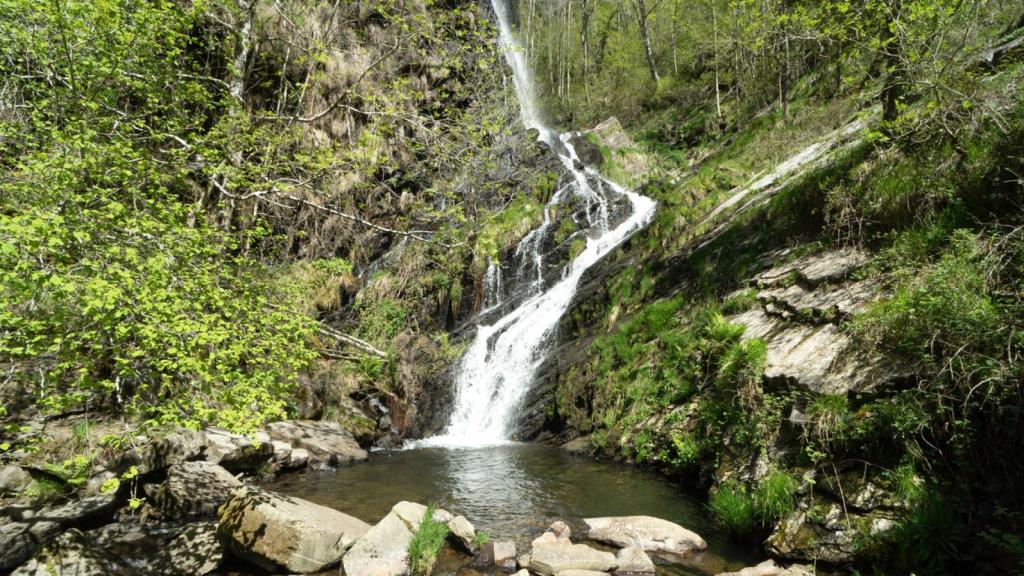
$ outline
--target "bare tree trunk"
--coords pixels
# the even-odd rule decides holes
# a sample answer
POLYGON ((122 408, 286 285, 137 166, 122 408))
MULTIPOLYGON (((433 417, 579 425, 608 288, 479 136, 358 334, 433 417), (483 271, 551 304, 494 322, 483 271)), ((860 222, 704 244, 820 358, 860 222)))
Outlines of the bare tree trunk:
POLYGON ((660 79, 653 53, 648 26, 648 15, 646 4, 646 0, 632 0, 637 22, 639 26, 643 45, 651 76, 654 81, 658 83, 660 79))

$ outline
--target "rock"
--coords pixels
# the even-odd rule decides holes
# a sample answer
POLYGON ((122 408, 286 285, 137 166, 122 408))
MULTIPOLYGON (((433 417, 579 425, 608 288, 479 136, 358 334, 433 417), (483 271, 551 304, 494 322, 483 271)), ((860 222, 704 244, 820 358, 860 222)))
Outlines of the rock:
POLYGON ((589 570, 575 569, 568 569, 558 573, 557 576, 608 576, 605 572, 589 570))
POLYGON ((851 512, 849 518, 845 516, 841 503, 829 501, 816 494, 810 503, 803 501, 797 509, 778 523, 766 542, 766 547, 773 556, 794 561, 820 561, 835 564, 847 564, 860 560, 859 554, 866 551, 859 544, 869 538, 877 536, 895 528, 899 513, 887 510, 876 510, 863 514, 851 512))
POLYGON ((202 576, 210 573, 217 569, 223 560, 225 549, 217 534, 217 523, 212 521, 193 524, 186 527, 160 553, 161 564, 165 567, 166 573, 183 576, 202 576))
POLYGON ((515 542, 510 540, 508 541, 498 541, 493 543, 492 548, 494 562, 494 566, 501 570, 512 571, 516 569, 518 564, 516 555, 517 551, 515 542))
POLYGON ((514 576, 530 576, 530 575, 529 571, 525 569, 521 569, 514 574, 514 576))
POLYGON ((206 432, 206 460, 211 463, 219 465, 231 472, 252 472, 265 464, 273 457, 274 449, 268 436, 252 438, 237 434, 218 428, 207 428, 206 432))
POLYGON ((535 546, 533 547, 544 545, 557 544, 561 541, 559 539, 552 531, 546 531, 531 542, 531 546, 535 546))
POLYGON ((658 518, 647 516, 631 516, 627 517, 608 517, 584 519, 589 529, 588 538, 622 548, 636 546, 647 552, 674 555, 683 555, 706 549, 707 544, 699 535, 677 524, 658 518))
POLYGON ((364 460, 368 457, 368 453, 360 447, 353 437, 337 422, 315 421, 287 421, 271 423, 267 427, 267 432, 273 440, 290 443, 294 447, 308 449, 311 462, 324 462, 330 465, 339 465, 364 460))
POLYGON ((168 471, 167 479, 156 489, 153 498, 154 504, 167 518, 180 519, 199 516, 215 516, 219 507, 242 482, 221 466, 205 461, 196 461, 172 465, 168 471))
POLYGON ((565 522, 558 520, 551 524, 549 528, 550 532, 554 534, 559 541, 568 541, 571 537, 571 530, 565 522))
POLYGON ((111 493, 88 497, 59 506, 53 506, 45 508, 36 513, 32 518, 32 523, 39 523, 45 521, 53 522, 65 527, 69 526, 82 528, 92 524, 104 523, 112 518, 119 502, 116 494, 111 493))
POLYGON ((568 570, 584 570, 602 572, 611 571, 617 567, 617 561, 615 556, 609 552, 600 551, 583 544, 576 544, 563 541, 555 543, 543 542, 533 545, 529 567, 530 571, 546 576, 553 576, 568 570))
POLYGON ((582 438, 577 438, 566 443, 561 446, 562 448, 572 454, 590 454, 593 450, 593 446, 589 437, 580 437, 582 438))
POLYGON ((267 568, 281 566, 293 572, 306 573, 320 571, 337 563, 345 552, 370 529, 369 524, 338 511, 296 498, 283 496, 253 487, 244 486, 235 490, 221 508, 219 514, 220 523, 219 534, 227 541, 235 554, 267 568))
POLYGON ((289 442, 274 440, 272 444, 274 448, 274 452, 273 461, 277 470, 294 470, 306 467, 309 463, 310 457, 309 451, 303 448, 293 448, 289 442))
POLYGON ((7 495, 16 495, 23 491, 31 482, 32 478, 30 474, 19 466, 14 464, 9 464, 0 468, 0 496, 7 495))
MULTIPOLYGON (((403 501, 393 505, 392 512, 405 522, 413 532, 417 532, 423 519, 428 507, 414 502, 403 501)), ((454 518, 450 513, 442 509, 434 509, 432 516, 433 520, 443 523, 448 523, 454 518)))
POLYGON ((655 574, 655 564, 642 548, 635 546, 628 546, 620 550, 616 556, 618 566, 616 570, 617 574, 655 574))
POLYGON ((387 516, 365 533, 345 555, 343 559, 344 575, 349 576, 404 576, 410 571, 410 560, 408 554, 408 546, 414 534, 410 527, 393 509, 387 516))
POLYGON ((84 535, 76 529, 70 529, 44 548, 33 558, 13 572, 11 576, 106 576, 117 572, 115 562, 100 550, 84 535))
POLYGON ((478 547, 476 540, 476 534, 474 526, 465 517, 460 515, 455 517, 447 523, 450 533, 449 538, 471 554, 475 554, 478 547))
POLYGON ((823 394, 844 394, 848 392, 874 389, 899 376, 892 363, 875 361, 858 353, 855 345, 842 329, 832 323, 818 326, 797 324, 770 315, 762 309, 755 309, 727 318, 729 322, 746 325, 743 340, 758 338, 764 341, 766 347, 765 378, 788 381, 810 391, 823 394))
POLYGON ((86 483, 85 490, 85 496, 94 496, 103 494, 103 486, 110 480, 117 477, 117 474, 109 470, 104 470, 90 477, 86 483))
POLYGON ((196 459, 201 457, 206 447, 206 439, 204 433, 194 430, 182 429, 163 437, 152 440, 145 444, 124 453, 111 468, 115 471, 124 471, 133 465, 137 467, 140 474, 144 474, 165 469, 174 464, 196 459))
POLYGON ((24 522, 7 522, 0 525, 0 572, 5 572, 24 563, 32 557, 38 545, 36 540, 29 531, 30 524, 24 522))
POLYGON ((745 568, 737 572, 720 573, 716 576, 813 576, 813 573, 805 567, 796 565, 785 568, 776 564, 774 560, 768 560, 753 567, 745 568))

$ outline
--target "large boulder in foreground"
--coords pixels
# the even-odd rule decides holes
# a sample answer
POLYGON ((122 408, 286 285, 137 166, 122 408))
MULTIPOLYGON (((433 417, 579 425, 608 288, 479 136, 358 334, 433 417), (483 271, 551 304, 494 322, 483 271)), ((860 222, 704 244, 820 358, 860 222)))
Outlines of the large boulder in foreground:
POLYGON ((158 487, 153 495, 154 503, 166 517, 176 519, 200 516, 213 516, 217 514, 218 509, 234 490, 242 486, 242 482, 221 466, 205 461, 195 461, 172 465, 168 471, 167 479, 158 487))
POLYGON ((707 542, 697 534, 670 521, 648 516, 630 516, 626 517, 613 517, 591 518, 584 520, 589 529, 588 537, 593 540, 623 548, 634 546, 650 553, 681 556, 707 548, 707 542))
POLYGON ((368 453, 360 447, 352 435, 336 422, 302 420, 304 421, 286 421, 270 423, 267 427, 267 432, 272 440, 291 444, 294 448, 302 448, 308 451, 310 463, 323 463, 331 465, 339 465, 364 460, 368 457, 368 453))
POLYGON ((617 567, 617 558, 612 553, 598 550, 583 544, 573 544, 564 540, 559 541, 552 533, 551 539, 539 538, 534 541, 529 562, 529 570, 544 576, 553 576, 568 570, 583 570, 601 572, 607 572, 613 570, 617 567))
POLYGON ((303 500, 269 492, 253 487, 245 486, 235 490, 221 508, 219 515, 221 536, 227 541, 235 554, 256 564, 271 569, 280 566, 292 572, 303 573, 317 572, 338 563, 345 552, 371 528, 368 524, 347 514, 303 500))
MULTIPOLYGON (((418 532, 428 507, 416 503, 403 501, 396 504, 385 518, 366 532, 345 555, 343 561, 345 576, 402 576, 410 572, 410 559, 408 553, 409 544, 416 532, 418 532)), ((439 522, 449 522, 453 519, 450 513, 439 509, 433 512, 432 518, 439 522)))

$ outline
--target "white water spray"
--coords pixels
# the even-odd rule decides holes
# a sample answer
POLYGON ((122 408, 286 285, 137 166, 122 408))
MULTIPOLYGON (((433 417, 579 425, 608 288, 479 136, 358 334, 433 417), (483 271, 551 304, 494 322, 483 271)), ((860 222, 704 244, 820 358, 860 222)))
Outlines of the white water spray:
MULTIPOLYGON (((455 378, 456 396, 454 409, 446 433, 415 444, 454 447, 477 447, 507 442, 513 434, 516 415, 548 351, 555 328, 571 303, 583 274, 631 235, 649 222, 656 209, 653 201, 604 179, 590 168, 583 168, 569 141, 569 134, 559 136, 543 124, 539 117, 532 78, 524 52, 515 40, 511 27, 511 14, 508 0, 492 0, 498 20, 502 50, 513 73, 513 80, 525 127, 538 129, 541 138, 556 153, 573 179, 552 197, 545 211, 544 223, 521 240, 516 253, 529 271, 527 297, 513 310, 490 325, 478 326, 475 339, 461 361, 455 378), (548 209, 571 193, 586 201, 590 228, 586 248, 565 269, 560 280, 544 290, 542 241, 551 224, 548 209), (609 221, 609 198, 624 196, 630 204, 630 216, 613 228, 609 221)), ((487 305, 494 306, 501 301, 500 266, 492 264, 485 287, 487 305)))

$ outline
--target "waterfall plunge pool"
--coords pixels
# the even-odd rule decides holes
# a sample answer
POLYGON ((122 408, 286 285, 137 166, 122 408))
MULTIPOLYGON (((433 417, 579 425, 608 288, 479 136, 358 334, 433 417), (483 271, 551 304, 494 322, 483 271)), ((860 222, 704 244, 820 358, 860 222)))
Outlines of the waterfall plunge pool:
MULTIPOLYGON (((487 531, 493 540, 515 539, 521 552, 557 518, 566 521, 578 535, 587 516, 651 515, 673 521, 700 534, 709 544, 708 551, 693 558, 687 565, 658 565, 659 574, 686 576, 712 574, 756 564, 761 560, 754 546, 746 547, 729 542, 726 537, 709 519, 702 500, 686 487, 656 473, 619 463, 595 460, 548 446, 512 443, 475 449, 420 448, 408 450, 374 452, 368 461, 329 472, 306 472, 282 476, 265 488, 309 500, 375 523, 384 517, 395 503, 404 500, 435 504, 455 514, 465 515, 479 531, 487 531)), ((449 563, 441 562, 435 574, 445 574, 449 563)), ((456 563, 446 573, 455 573, 456 563)))

